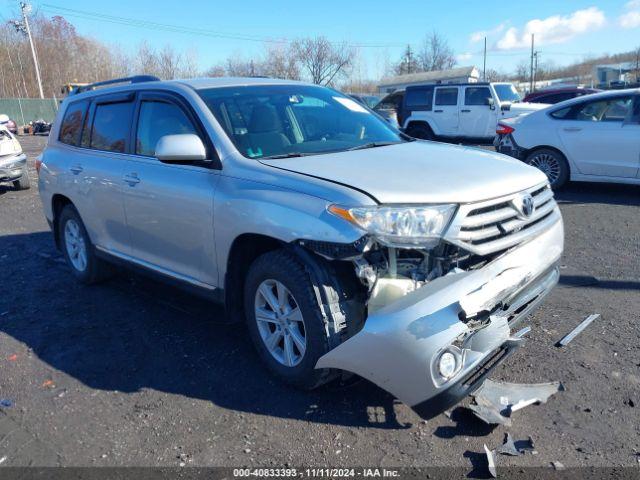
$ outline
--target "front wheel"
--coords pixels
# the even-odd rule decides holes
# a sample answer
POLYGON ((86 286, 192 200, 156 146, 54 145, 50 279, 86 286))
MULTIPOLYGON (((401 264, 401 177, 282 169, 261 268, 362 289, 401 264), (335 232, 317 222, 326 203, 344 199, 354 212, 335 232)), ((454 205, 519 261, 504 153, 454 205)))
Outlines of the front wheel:
POLYGON ((322 313, 315 296, 314 286, 300 261, 292 254, 282 249, 264 254, 253 262, 247 275, 244 292, 244 304, 248 329, 256 350, 264 363, 282 381, 304 389, 313 389, 333 379, 336 372, 326 369, 314 369, 318 359, 330 350, 330 346, 339 334, 331 323, 322 313))
POLYGON ((569 167, 565 157, 559 152, 551 149, 543 148, 535 150, 528 155, 525 160, 527 164, 537 168, 545 174, 549 181, 551 188, 555 190, 561 188, 569 180, 569 167))

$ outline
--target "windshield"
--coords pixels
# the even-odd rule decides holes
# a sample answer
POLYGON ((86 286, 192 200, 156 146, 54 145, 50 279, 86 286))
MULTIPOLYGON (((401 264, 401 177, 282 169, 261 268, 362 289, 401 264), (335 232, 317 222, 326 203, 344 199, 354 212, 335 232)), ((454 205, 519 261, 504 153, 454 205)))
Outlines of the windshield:
POLYGON ((521 98, 514 85, 512 84, 493 84, 494 88, 498 97, 501 102, 510 102, 515 103, 521 101, 521 98))
POLYGON ((302 85, 255 85, 204 89, 198 92, 239 151, 246 157, 255 158, 307 155, 343 151, 360 147, 364 148, 403 142, 402 134, 354 100, 328 88, 302 85))

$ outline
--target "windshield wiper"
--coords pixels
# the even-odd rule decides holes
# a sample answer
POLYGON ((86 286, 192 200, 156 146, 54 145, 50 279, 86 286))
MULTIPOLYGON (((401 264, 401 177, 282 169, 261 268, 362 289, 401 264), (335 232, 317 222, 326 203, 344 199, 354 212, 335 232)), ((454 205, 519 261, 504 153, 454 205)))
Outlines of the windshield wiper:
POLYGON ((312 155, 308 153, 296 152, 288 152, 290 153, 286 153, 269 156, 263 157, 261 158, 266 159, 274 159, 291 158, 300 157, 308 155, 312 155))
POLYGON ((351 151, 365 149, 380 147, 398 144, 404 142, 369 142, 371 143, 367 143, 349 148, 345 151, 351 151))

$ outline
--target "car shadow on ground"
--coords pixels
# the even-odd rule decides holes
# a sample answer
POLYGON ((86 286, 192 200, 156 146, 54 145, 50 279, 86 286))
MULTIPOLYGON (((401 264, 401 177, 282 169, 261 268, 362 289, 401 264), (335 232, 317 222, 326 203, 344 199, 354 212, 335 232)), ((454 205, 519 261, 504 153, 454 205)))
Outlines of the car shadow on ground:
POLYGON ((244 412, 322 423, 390 429, 410 428, 396 419, 396 399, 374 385, 364 380, 349 385, 331 384, 310 392, 304 392, 285 386, 269 375, 254 352, 244 324, 224 324, 224 312, 220 306, 146 277, 124 272, 101 285, 83 286, 75 281, 59 253, 55 249, 49 231, 31 234, 0 237, 0 253, 12 259, 0 274, 0 284, 20 286, 0 296, 0 331, 25 344, 42 361, 93 389, 132 392, 149 389, 210 401, 221 407, 244 412))
POLYGON ((604 183, 571 182, 558 191, 554 192, 556 200, 561 204, 585 204, 598 203, 616 205, 631 205, 640 206, 640 185, 634 185, 604 183))

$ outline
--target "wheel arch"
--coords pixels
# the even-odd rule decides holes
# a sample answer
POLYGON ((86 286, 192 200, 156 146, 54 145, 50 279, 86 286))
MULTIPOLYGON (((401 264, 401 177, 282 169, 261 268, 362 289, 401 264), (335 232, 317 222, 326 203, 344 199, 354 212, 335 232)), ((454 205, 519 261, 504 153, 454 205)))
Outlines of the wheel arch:
POLYGON ((60 249, 59 230, 59 218, 62 211, 67 205, 74 205, 70 198, 62 194, 57 193, 52 196, 51 203, 52 210, 53 216, 53 223, 52 228, 54 236, 55 243, 57 248, 60 249))
POLYGON ((252 233, 244 233, 235 238, 231 245, 227 259, 224 282, 224 300, 228 321, 235 323, 243 321, 244 317, 243 294, 246 275, 252 263, 260 256, 268 252, 284 247, 286 243, 279 239, 267 235, 252 233))
POLYGON ((406 125, 404 128, 405 132, 407 130, 413 126, 423 126, 429 128, 433 135, 437 135, 433 127, 428 120, 424 119, 413 119, 409 118, 407 121, 406 125))

